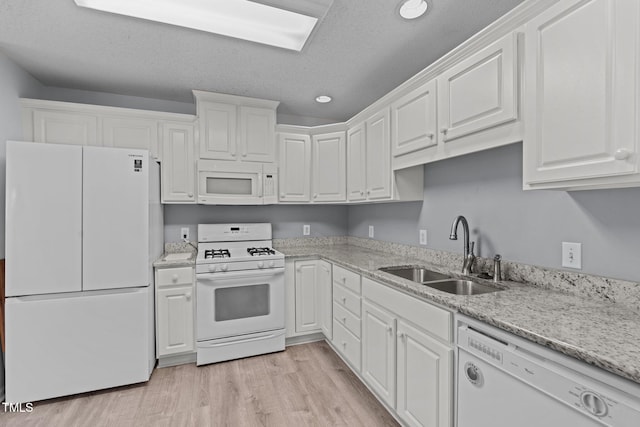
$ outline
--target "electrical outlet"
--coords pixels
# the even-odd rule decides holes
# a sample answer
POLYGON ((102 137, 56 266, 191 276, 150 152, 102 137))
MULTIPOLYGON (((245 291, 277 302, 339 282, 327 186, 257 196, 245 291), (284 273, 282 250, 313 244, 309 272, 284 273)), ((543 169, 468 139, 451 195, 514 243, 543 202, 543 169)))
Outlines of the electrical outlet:
POLYGON ((562 266, 575 269, 581 269, 581 243, 562 242, 562 266))
POLYGON ((427 231, 426 229, 422 229, 420 230, 419 231, 419 241, 420 245, 427 245, 427 231))
POLYGON ((181 239, 185 240, 189 240, 189 228, 187 227, 182 227, 181 230, 181 239))
POLYGON ((373 225, 369 225, 368 230, 369 239, 370 238, 374 238, 374 227, 373 225))
POLYGON ((303 235, 310 235, 310 225, 303 225, 303 235))

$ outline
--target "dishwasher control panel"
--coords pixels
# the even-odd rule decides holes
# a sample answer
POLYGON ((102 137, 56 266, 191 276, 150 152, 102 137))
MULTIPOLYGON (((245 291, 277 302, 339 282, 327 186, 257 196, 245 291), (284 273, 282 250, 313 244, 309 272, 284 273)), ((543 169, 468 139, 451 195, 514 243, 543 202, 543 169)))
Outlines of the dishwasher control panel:
POLYGON ((483 385, 489 385, 492 379, 483 361, 518 380, 556 400, 606 425, 620 427, 637 427, 640 419, 640 396, 635 398, 587 375, 587 371, 581 372, 561 365, 549 357, 551 350, 536 345, 539 349, 528 345, 524 349, 519 343, 522 338, 514 337, 511 341, 504 331, 494 337, 490 331, 480 329, 475 326, 461 324, 458 328, 458 346, 460 351, 469 354, 463 358, 460 353, 460 360, 464 360, 464 366, 460 366, 460 380, 468 381, 477 389, 482 389, 483 385), (637 420, 630 424, 626 420, 637 420))

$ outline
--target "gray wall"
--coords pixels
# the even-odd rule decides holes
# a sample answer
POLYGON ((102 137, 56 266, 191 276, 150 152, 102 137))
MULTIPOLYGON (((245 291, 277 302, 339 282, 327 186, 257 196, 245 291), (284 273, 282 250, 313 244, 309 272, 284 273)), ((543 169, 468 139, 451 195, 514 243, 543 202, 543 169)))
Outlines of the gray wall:
POLYGON ((347 206, 316 205, 312 206, 281 205, 263 206, 216 206, 194 205, 165 205, 164 215, 165 225, 165 242, 171 242, 180 241, 180 227, 190 227, 190 240, 197 241, 197 223, 216 223, 271 222, 273 229, 273 238, 285 238, 302 237, 303 225, 308 224, 312 227, 310 237, 343 236, 347 234, 347 206))
POLYGON ((640 252, 640 188, 572 192, 554 191, 522 191, 522 154, 521 143, 508 146, 425 165, 425 189, 423 202, 352 206, 348 210, 349 236, 368 237, 368 225, 375 225, 375 239, 419 246, 418 229, 428 229, 428 248, 462 253, 461 228, 458 241, 448 240, 452 222, 457 215, 464 215, 469 221, 473 239, 479 247, 476 253, 488 258, 499 252, 506 260, 561 269, 561 241, 582 243, 582 272, 640 282, 638 263, 640 252))
POLYGON ((0 53, 0 259, 5 258, 5 190, 6 168, 6 140, 23 140, 21 113, 18 98, 23 97, 38 97, 42 87, 40 83, 1 52, 0 53))

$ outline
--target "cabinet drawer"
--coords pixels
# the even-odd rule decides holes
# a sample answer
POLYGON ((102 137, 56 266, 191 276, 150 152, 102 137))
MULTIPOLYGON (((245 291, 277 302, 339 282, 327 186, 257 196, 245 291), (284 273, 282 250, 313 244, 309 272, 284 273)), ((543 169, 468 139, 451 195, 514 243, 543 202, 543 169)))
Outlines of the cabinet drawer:
POLYGON ((452 327, 453 329, 452 313, 446 310, 425 302, 367 278, 363 278, 363 297, 383 307, 388 310, 398 314, 433 335, 448 342, 453 342, 452 327))
POLYGON ((361 279, 360 275, 351 271, 345 269, 334 264, 333 269, 333 281, 345 287, 359 295, 361 292, 361 279))
POLYGON ((361 323, 360 319, 350 312, 337 302, 333 302, 333 316, 336 321, 341 324, 358 338, 361 338, 361 323))
POLYGON ((359 339, 352 334, 337 321, 334 318, 333 325, 333 343, 336 348, 345 359, 353 366, 356 371, 360 372, 361 366, 361 344, 359 339))
POLYGON ((193 283, 193 267, 182 267, 180 268, 176 268, 156 269, 157 276, 156 286, 160 287, 165 286, 169 286, 189 284, 193 283))
POLYGON ((360 297, 354 294, 350 291, 342 286, 338 284, 334 283, 333 288, 333 298, 338 304, 343 306, 359 318, 360 318, 361 314, 360 297))

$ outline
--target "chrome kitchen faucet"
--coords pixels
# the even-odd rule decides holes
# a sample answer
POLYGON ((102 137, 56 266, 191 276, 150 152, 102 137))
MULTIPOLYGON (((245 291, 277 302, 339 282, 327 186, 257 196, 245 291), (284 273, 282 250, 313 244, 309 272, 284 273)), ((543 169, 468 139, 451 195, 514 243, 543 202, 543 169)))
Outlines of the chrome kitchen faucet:
POLYGON ((452 225, 450 236, 450 240, 457 240, 457 229, 460 222, 462 222, 463 228, 463 240, 464 238, 463 256, 464 260, 463 261, 462 274, 466 275, 470 275, 472 273, 473 265, 475 261, 475 256, 473 252, 473 249, 475 242, 472 242, 471 247, 469 241, 469 228, 468 223, 465 217, 459 214, 455 219, 452 225))

